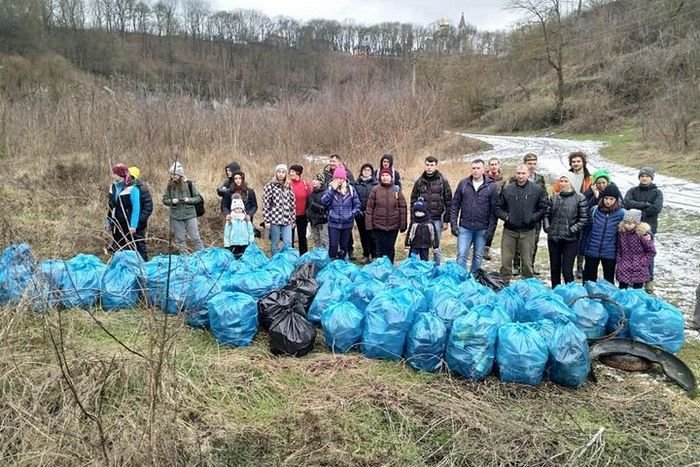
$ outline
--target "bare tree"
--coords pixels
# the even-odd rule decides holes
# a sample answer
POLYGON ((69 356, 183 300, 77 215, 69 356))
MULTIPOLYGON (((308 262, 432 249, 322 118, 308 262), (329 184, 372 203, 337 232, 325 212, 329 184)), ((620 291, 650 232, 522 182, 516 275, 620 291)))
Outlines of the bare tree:
POLYGON ((536 24, 540 31, 544 46, 547 63, 555 70, 557 78, 557 85, 555 95, 555 110, 559 123, 563 123, 563 108, 565 96, 564 61, 564 52, 566 44, 562 22, 565 11, 565 0, 510 0, 508 6, 512 9, 518 9, 526 11, 531 20, 536 24))

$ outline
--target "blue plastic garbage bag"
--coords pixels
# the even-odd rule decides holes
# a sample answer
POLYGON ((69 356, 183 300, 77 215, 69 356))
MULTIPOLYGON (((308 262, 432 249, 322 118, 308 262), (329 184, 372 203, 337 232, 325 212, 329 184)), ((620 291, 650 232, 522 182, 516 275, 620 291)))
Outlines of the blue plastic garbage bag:
POLYGON ((415 313, 422 313, 428 311, 428 302, 423 293, 419 290, 409 285, 403 285, 393 289, 393 294, 403 297, 407 300, 415 313))
POLYGON ((584 285, 589 294, 599 294, 603 295, 610 296, 614 295, 619 289, 613 284, 601 278, 594 282, 592 281, 587 281, 584 285))
POLYGON ((329 280, 333 280, 339 277, 344 277, 353 282, 355 276, 360 270, 359 266, 344 260, 333 260, 330 264, 320 271, 316 277, 317 282, 322 285, 329 280))
POLYGON ((497 296, 495 292, 491 289, 487 287, 480 286, 480 288, 469 296, 465 296, 464 300, 467 307, 471 309, 484 304, 488 304, 497 303, 497 296))
POLYGON ((447 330, 442 319, 431 313, 420 313, 417 316, 408 334, 406 348, 406 357, 409 364, 416 369, 431 372, 437 371, 441 368, 447 341, 447 330))
POLYGON ((448 338, 446 349, 446 362, 450 371, 459 374, 468 379, 477 381, 485 379, 491 372, 495 358, 498 329, 497 323, 490 317, 480 316, 476 311, 471 311, 465 315, 461 315, 453 322, 453 326, 448 338))
POLYGON ((401 359, 405 348, 407 334, 413 324, 414 314, 414 309, 411 304, 413 299, 406 293, 406 289, 391 289, 383 292, 375 297, 365 310, 365 321, 362 339, 362 353, 370 358, 397 360, 401 359))
POLYGON ((258 246, 256 243, 251 243, 246 249, 239 261, 249 269, 252 270, 257 270, 263 267, 267 264, 269 260, 265 254, 258 246))
POLYGON ((463 297, 469 297, 482 291, 488 289, 482 285, 470 276, 460 284, 460 289, 463 297))
POLYGON ((596 339, 604 336, 609 316, 605 306, 599 301, 587 298, 581 298, 575 302, 571 307, 576 316, 576 324, 585 334, 590 339, 596 339))
POLYGON ((419 276, 426 277, 429 279, 433 276, 434 263, 430 261, 422 261, 417 255, 413 255, 400 262, 396 269, 401 272, 404 276, 409 277, 419 276))
POLYGON ((550 292, 550 289, 543 282, 536 278, 530 278, 528 279, 515 281, 508 287, 513 289, 523 298, 526 303, 531 298, 545 292, 550 292))
MULTIPOLYGON (((40 263, 40 273, 34 276, 40 276, 36 282, 42 283, 39 288, 34 287, 34 292, 39 292, 39 289, 44 289, 43 296, 39 297, 50 308, 58 307, 61 303, 61 292, 62 286, 66 273, 67 265, 65 260, 60 259, 58 260, 42 260, 40 263)), ((97 286, 99 288, 99 282, 97 286)))
POLYGON ((584 383, 590 370, 589 350, 586 336, 574 323, 567 323, 556 327, 551 341, 547 343, 549 351, 549 379, 558 384, 573 388, 578 388, 584 383))
POLYGON ((102 276, 101 297, 102 308, 107 311, 132 308, 136 306, 138 302, 140 293, 144 283, 145 272, 144 263, 140 256, 136 251, 130 250, 122 250, 115 253, 102 276))
POLYGON ((321 322, 326 344, 335 352, 341 353, 345 353, 352 349, 357 347, 361 340, 364 327, 364 313, 353 304, 347 301, 341 301, 333 304, 324 311, 321 322))
POLYGON ((468 279, 469 274, 467 270, 461 265, 455 261, 451 260, 444 263, 439 266, 434 268, 433 273, 435 278, 446 276, 450 277, 454 279, 456 283, 460 283, 468 279))
POLYGON ((314 325, 321 324, 322 313, 332 304, 342 301, 346 295, 346 290, 351 286, 351 282, 346 276, 335 276, 333 280, 329 280, 320 287, 317 291, 307 315, 307 319, 314 325))
POLYGON ((620 332, 615 336, 621 338, 630 337, 629 322, 633 310, 646 306, 646 291, 635 289, 623 289, 618 291, 610 297, 623 309, 621 309, 611 303, 603 302, 608 314, 608 321, 606 325, 606 332, 611 333, 618 329, 624 314, 625 320, 620 332))
POLYGON ((390 288, 396 288, 404 286, 409 286, 418 290, 422 291, 430 285, 432 279, 432 275, 422 275, 418 274, 412 275, 407 274, 407 270, 403 270, 396 269, 385 282, 386 286, 390 288))
POLYGON ((558 296, 546 290, 545 292, 531 298, 526 303, 520 314, 515 319, 520 322, 529 322, 538 321, 542 319, 548 319, 556 323, 572 322, 576 323, 576 315, 558 296))
POLYGON ((546 342, 536 328, 526 323, 509 323, 499 328, 496 356, 499 370, 499 379, 504 382, 525 384, 536 386, 542 381, 549 355, 549 351, 546 342))
POLYGON ((275 260, 275 257, 279 257, 283 258, 286 263, 291 263, 292 271, 296 265, 296 264, 300 257, 299 251, 294 248, 286 246, 279 250, 276 254, 271 260, 275 260))
POLYGON ((452 277, 448 275, 443 275, 431 281, 429 285, 423 290, 429 309, 431 309, 439 302, 448 298, 453 298, 462 299, 463 295, 460 289, 460 284, 452 277))
POLYGON ((79 254, 74 257, 65 263, 66 267, 65 273, 62 275, 60 287, 61 293, 61 305, 66 308, 76 308, 89 309, 94 307, 97 303, 100 295, 101 279, 107 268, 107 267, 97 256, 86 254, 79 254))
POLYGON ((347 299, 361 311, 364 312, 364 311, 373 298, 385 289, 385 285, 380 281, 371 277, 362 271, 356 275, 352 284, 346 289, 347 299))
POLYGON ((31 249, 27 244, 21 244, 17 245, 11 245, 5 248, 0 256, 0 307, 9 303, 18 303, 24 294, 25 290, 33 280, 34 273, 37 268, 31 249))
POLYGON ((258 299, 275 289, 280 288, 278 280, 268 271, 263 269, 253 270, 242 268, 235 274, 231 280, 235 291, 247 294, 256 299, 258 299))
POLYGON ((362 271, 376 279, 382 281, 386 281, 391 275, 394 271, 394 267, 388 257, 382 256, 362 268, 362 271))
POLYGON ((521 315, 525 305, 524 299, 520 296, 516 290, 510 287, 507 287, 496 293, 496 299, 503 309, 507 312, 511 319, 511 321, 515 320, 517 316, 521 315))
POLYGON ((205 328, 209 327, 209 319, 207 307, 208 300, 222 292, 220 283, 217 279, 207 276, 194 276, 190 285, 190 291, 184 297, 178 308, 182 310, 185 314, 187 324, 193 327, 201 328, 205 328))
POLYGON ((475 311, 480 314, 478 315, 491 317, 495 321, 499 327, 505 324, 513 321, 512 319, 498 301, 491 301, 491 302, 478 305, 471 309, 475 311))
POLYGON ((433 303, 433 305, 430 309, 430 311, 440 318, 445 326, 448 335, 452 328, 454 320, 460 316, 469 313, 469 310, 462 300, 458 298, 450 297, 449 296, 433 303))
POLYGON ((536 329, 545 340, 548 345, 553 341, 555 332, 560 326, 551 321, 552 320, 544 319, 535 322, 527 323, 531 326, 536 329))
POLYGON ((239 346, 249 346, 257 333, 257 304, 255 299, 247 294, 231 292, 222 292, 211 298, 207 303, 206 307, 209 313, 210 328, 218 343, 222 345, 239 346))
POLYGON ((298 258, 296 262, 296 266, 307 263, 311 263, 315 264, 318 268, 320 270, 324 269, 329 263, 330 265, 331 260, 328 254, 328 250, 324 248, 314 248, 298 258))
POLYGON ((676 353, 681 349, 684 343, 684 318, 682 312, 677 308, 670 304, 655 297, 647 296, 646 306, 637 308, 632 311, 629 323, 631 336, 636 340, 655 346, 660 347, 669 352, 676 353))
POLYGON ((178 271, 185 270, 188 264, 187 257, 179 255, 157 255, 147 262, 144 266, 146 277, 146 284, 145 293, 147 303, 151 306, 159 306, 162 310, 165 306, 165 296, 168 277, 172 281, 178 271))
POLYGON ((566 284, 560 284, 553 289, 553 292, 561 297, 564 302, 571 307, 572 302, 578 298, 587 296, 588 292, 585 287, 575 282, 573 282, 566 284))
POLYGON ((188 267, 196 276, 203 275, 207 275, 214 278, 218 278, 223 272, 229 270, 232 264, 236 263, 236 259, 229 249, 218 247, 210 247, 195 252, 188 257, 188 267))

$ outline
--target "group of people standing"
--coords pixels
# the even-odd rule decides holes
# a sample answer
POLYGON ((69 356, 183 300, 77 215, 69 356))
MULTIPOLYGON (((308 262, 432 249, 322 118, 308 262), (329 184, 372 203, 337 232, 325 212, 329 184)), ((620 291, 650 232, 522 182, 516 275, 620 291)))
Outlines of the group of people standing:
MULTIPOLYGON (((499 219, 503 221, 500 276, 507 283, 518 273, 527 278, 537 274, 534 263, 540 232, 543 228, 547 235, 552 286, 575 280, 574 263, 579 260, 578 276, 585 280, 596 280, 600 264, 605 279, 613 283, 616 277, 621 287, 649 287, 653 280, 654 237, 663 203, 663 195, 653 182, 655 171, 646 166, 639 171, 639 185, 629 190, 623 198, 607 170, 588 172, 586 154, 574 151, 568 158, 570 169, 554 180, 549 195, 544 177, 537 172, 537 154, 526 154, 510 179, 504 178, 498 158, 471 161, 471 175, 461 180, 453 192, 447 179, 438 169, 439 160, 433 156, 425 157, 425 169, 413 185, 408 204, 403 192, 401 177, 390 154, 382 155, 378 169, 369 163, 363 164, 356 179, 338 154, 331 155, 327 165, 309 181, 303 179, 303 166, 278 164, 271 179, 263 188, 261 225, 269 232, 273 256, 282 246, 293 247, 295 236, 301 255, 308 250, 308 232, 316 247, 327 248, 331 259, 354 258, 353 227, 358 228, 364 264, 386 255, 393 263, 398 234, 406 232, 404 245, 407 254, 414 254, 425 260, 441 261, 440 241, 443 232, 449 228, 457 240, 457 262, 472 272, 477 272, 484 259, 491 260, 491 247, 499 219), (467 260, 470 250, 472 259, 468 268, 467 260)), ((146 261, 145 237, 148 219, 153 208, 150 192, 140 180, 138 167, 113 166, 106 226, 112 234, 111 249, 135 248, 146 261)), ((225 167, 226 178, 217 190, 221 214, 225 220, 223 244, 239 257, 261 232, 254 228, 254 217, 258 211, 257 193, 249 186, 239 163, 233 162, 225 167)), ((171 229, 177 248, 185 248, 188 235, 195 250, 203 248, 197 221, 203 210, 203 198, 192 181, 186 179, 182 164, 176 161, 169 169, 169 180, 161 200, 170 210, 171 229)))

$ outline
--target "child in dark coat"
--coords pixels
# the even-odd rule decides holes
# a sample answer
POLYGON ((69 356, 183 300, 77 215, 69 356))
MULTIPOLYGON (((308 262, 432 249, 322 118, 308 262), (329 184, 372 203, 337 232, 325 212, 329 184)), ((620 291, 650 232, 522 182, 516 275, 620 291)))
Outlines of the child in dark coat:
POLYGON ((430 256, 430 249, 434 248, 434 257, 439 251, 439 236, 436 231, 427 207, 423 198, 419 197, 414 204, 412 208, 412 216, 410 225, 407 231, 405 243, 406 251, 407 256, 414 255, 418 255, 421 260, 428 261, 430 256))
POLYGON ((642 211, 635 209, 630 209, 625 212, 623 220, 619 225, 616 268, 616 276, 621 289, 630 287, 641 289, 646 281, 650 281, 650 274, 649 265, 656 253, 653 239, 650 233, 651 229, 650 225, 641 221, 642 211))

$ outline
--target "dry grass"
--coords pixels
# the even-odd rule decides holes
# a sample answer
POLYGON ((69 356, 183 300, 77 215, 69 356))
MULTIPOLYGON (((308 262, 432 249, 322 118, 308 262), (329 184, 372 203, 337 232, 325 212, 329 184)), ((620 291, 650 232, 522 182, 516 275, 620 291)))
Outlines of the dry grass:
MULTIPOLYGON (((152 463, 151 455, 161 465, 330 465, 338 466, 421 465, 682 465, 697 461, 700 450, 694 443, 700 430, 699 405, 657 376, 633 375, 598 369, 599 381, 574 392, 548 383, 536 388, 500 383, 493 377, 478 385, 444 374, 418 373, 401 363, 372 361, 355 354, 332 355, 319 338, 315 352, 302 359, 279 359, 268 354, 265 334, 259 335, 252 347, 239 349, 219 348, 207 332, 182 328, 180 319, 171 319, 166 328, 175 335, 174 346, 165 364, 154 421, 157 428, 151 441, 148 437, 150 364, 111 340, 83 310, 63 311, 61 324, 67 366, 81 402, 88 410, 101 411, 109 463, 115 465, 143 465, 152 463)), ((94 423, 79 410, 59 370, 47 333, 58 331, 58 313, 38 317, 6 308, 0 315, 0 421, 0 456, 11 465, 68 465, 101 463, 101 443, 94 423)), ((148 356, 153 325, 162 326, 161 317, 141 310, 95 316, 126 344, 148 356)))

